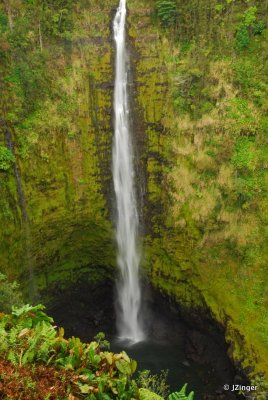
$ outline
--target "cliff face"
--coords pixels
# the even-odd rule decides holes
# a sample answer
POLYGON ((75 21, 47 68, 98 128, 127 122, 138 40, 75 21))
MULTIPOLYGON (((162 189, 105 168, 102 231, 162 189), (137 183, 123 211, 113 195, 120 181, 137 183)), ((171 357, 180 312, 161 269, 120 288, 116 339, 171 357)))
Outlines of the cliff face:
POLYGON ((146 200, 144 207, 144 218, 146 222, 144 266, 153 284, 184 307, 210 313, 226 330, 226 339, 230 344, 230 356, 244 367, 248 373, 267 370, 268 349, 267 340, 267 272, 267 238, 264 225, 267 220, 267 150, 264 145, 267 138, 267 64, 265 60, 265 48, 267 44, 265 25, 266 5, 258 2, 221 4, 214 2, 176 2, 177 16, 173 28, 164 29, 154 23, 155 3, 134 1, 129 3, 130 13, 130 38, 138 54, 136 65, 136 97, 143 120, 146 143, 142 158, 147 170, 146 200))
POLYGON ((19 276, 26 279, 33 276, 39 289, 70 284, 82 274, 89 273, 91 278, 97 279, 100 269, 114 266, 114 248, 112 240, 112 229, 106 199, 111 197, 110 168, 112 129, 113 49, 110 29, 114 0, 100 6, 97 1, 93 3, 82 2, 76 3, 68 10, 57 9, 57 1, 41 19, 42 49, 38 40, 39 26, 35 26, 35 8, 18 2, 11 11, 13 20, 11 28, 5 18, 6 9, 2 4, 2 35, 1 49, 3 56, 1 86, 6 95, 1 101, 1 147, 5 146, 9 135, 14 159, 6 170, 1 169, 1 231, 0 258, 1 268, 11 276, 19 276), (67 12, 69 27, 51 33, 45 25, 52 12, 52 20, 67 12), (94 7, 97 13, 92 13, 90 7, 94 7))
MULTIPOLYGON (((265 225, 267 221, 267 195, 265 187, 267 156, 264 145, 267 138, 267 65, 265 61, 265 47, 267 40, 265 25, 266 6, 261 2, 253 2, 175 1, 176 14, 166 28, 154 1, 129 0, 128 25, 132 83, 133 126, 137 156, 136 168, 139 173, 139 193, 144 231, 144 268, 152 284, 187 309, 209 312, 225 329, 231 357, 242 365, 247 372, 268 372, 267 316, 267 276, 265 265, 267 261, 265 225)), ((113 45, 111 38, 111 20, 117 1, 104 1, 101 6, 98 2, 75 2, 69 12, 72 17, 64 31, 57 34, 45 31, 41 49, 39 26, 28 25, 23 19, 26 11, 20 3, 10 12, 14 19, 12 29, 9 20, 1 18, 4 33, 0 48, 5 57, 1 66, 4 78, 1 82, 5 95, 1 107, 3 117, 1 146, 5 146, 11 136, 16 165, 11 153, 6 155, 6 169, 1 169, 1 223, 0 258, 1 268, 11 276, 33 277, 41 290, 55 286, 66 286, 83 275, 94 282, 113 271, 115 261, 110 216, 112 209, 110 202, 113 196, 110 173, 112 128, 113 45), (16 40, 22 32, 27 41, 22 50, 16 40)), ((8 13, 2 6, 1 13, 8 13)))

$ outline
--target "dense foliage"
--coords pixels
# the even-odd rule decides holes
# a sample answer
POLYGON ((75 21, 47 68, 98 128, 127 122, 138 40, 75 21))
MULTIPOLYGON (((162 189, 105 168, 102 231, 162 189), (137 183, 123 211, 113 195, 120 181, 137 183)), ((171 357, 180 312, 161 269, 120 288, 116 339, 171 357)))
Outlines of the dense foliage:
POLYGON ((151 374, 149 370, 144 370, 139 372, 138 380, 137 381, 140 387, 147 389, 154 393, 163 397, 167 397, 169 391, 169 387, 167 384, 167 379, 168 371, 166 370, 167 371, 162 370, 158 375, 151 374))
MULTIPOLYGON (((42 311, 44 307, 39 305, 34 307, 26 305, 21 308, 14 308, 11 315, 1 314, 0 327, 1 340, 0 349, 1 362, 8 361, 18 373, 22 367, 29 368, 33 373, 39 363, 55 369, 63 368, 72 372, 68 375, 68 384, 65 396, 70 394, 76 398, 101 399, 128 399, 137 397, 137 387, 130 377, 136 368, 136 363, 123 352, 119 354, 115 354, 102 350, 102 337, 98 337, 97 341, 87 344, 83 343, 77 338, 65 339, 63 328, 58 330, 52 324, 53 320, 42 311)), ((35 392, 42 389, 36 381, 30 388, 25 385, 24 390, 31 389, 28 399, 35 398, 35 392)), ((5 393, 7 376, 3 375, 0 380, 1 390, 5 393)), ((52 393, 47 387, 47 392, 42 394, 44 398, 49 398, 52 393)), ((19 394, 15 392, 11 398, 18 398, 19 394)))
MULTIPOLYGON (((148 400, 156 398, 152 392, 142 386, 147 386, 145 378, 139 385, 131 378, 137 367, 136 361, 130 359, 124 351, 118 354, 107 351, 109 344, 104 338, 104 334, 98 334, 92 343, 82 343, 79 338, 73 337, 65 340, 63 327, 58 329, 53 324, 53 320, 43 312, 44 306, 40 305, 34 306, 25 305, 19 308, 13 306, 11 314, 0 313, 0 393, 3 398, 16 399, 67 399, 110 400, 114 399, 121 400, 135 399, 148 400)), ((182 391, 168 395, 168 400, 188 399, 183 386, 182 391)), ((191 394, 188 400, 193 400, 191 394)), ((159 395, 157 399, 164 399, 159 395)))
POLYGON ((35 0, 19 2, 5 2, 0 5, 0 22, 1 38, 0 42, 1 64, 1 72, 0 87, 5 96, 0 101, 1 118, 9 125, 17 129, 22 134, 17 136, 21 147, 21 155, 25 156, 31 141, 36 133, 31 129, 38 118, 40 118, 39 111, 44 101, 51 99, 56 100, 61 94, 60 87, 53 82, 53 68, 60 67, 58 61, 50 59, 50 53, 55 44, 55 40, 67 40, 73 29, 73 12, 76 2, 72 1, 50 1, 35 0))
POLYGON ((175 22, 176 21, 177 9, 175 0, 158 0, 156 3, 157 11, 157 15, 160 19, 163 26, 166 27, 172 26, 175 22))
POLYGON ((17 306, 17 307, 22 305, 23 303, 23 298, 22 293, 21 293, 19 284, 15 281, 13 282, 9 282, 7 278, 4 274, 0 273, 0 312, 5 312, 7 313, 11 311, 13 305, 17 306))
POLYGON ((0 146, 0 170, 6 171, 10 169, 15 160, 14 156, 10 150, 4 146, 0 146))

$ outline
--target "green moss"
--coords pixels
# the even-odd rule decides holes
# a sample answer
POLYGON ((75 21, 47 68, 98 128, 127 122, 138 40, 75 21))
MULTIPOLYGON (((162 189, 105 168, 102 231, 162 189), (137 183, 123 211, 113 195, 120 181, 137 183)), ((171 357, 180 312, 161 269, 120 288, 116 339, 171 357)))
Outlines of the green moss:
MULTIPOLYGON (((20 277, 25 283, 33 274, 38 291, 47 292, 55 286, 67 286, 83 275, 90 280, 100 279, 105 271, 107 276, 113 271, 115 260, 112 227, 109 218, 105 195, 110 185, 110 173, 112 128, 111 115, 112 89, 110 83, 112 79, 112 50, 110 44, 109 16, 111 8, 117 2, 108 0, 102 5, 94 1, 95 14, 91 13, 83 3, 74 8, 72 16, 74 24, 66 45, 60 40, 44 36, 44 51, 42 55, 29 45, 24 51, 28 58, 12 57, 16 60, 11 67, 1 64, 2 71, 8 75, 9 92, 6 96, 10 115, 15 115, 10 121, 25 202, 30 224, 23 223, 15 179, 12 173, 8 173, 0 187, 2 205, 0 215, 0 220, 6 227, 0 234, 0 268, 12 277, 20 277), (25 103, 22 78, 31 80, 27 101, 32 108, 25 103), (40 63, 31 65, 32 73, 28 68, 33 58, 40 63), (39 76, 42 69, 43 81, 39 76)), ((32 17, 24 4, 16 11, 32 17)), ((11 52, 19 52, 16 41, 11 44, 11 52)), ((27 20, 23 29, 29 29, 27 20)))
MULTIPOLYGON (((146 160, 147 186, 147 201, 144 209, 150 230, 145 239, 145 251, 144 268, 155 286, 185 306, 206 309, 207 306, 216 319, 225 326, 227 341, 231 343, 230 355, 253 373, 260 372, 268 373, 267 356, 267 292, 264 288, 267 283, 265 272, 267 237, 262 227, 267 218, 267 193, 265 189, 267 154, 265 149, 267 72, 265 65, 265 48, 267 44, 267 35, 255 36, 247 24, 250 43, 247 50, 236 50, 238 24, 248 16, 248 7, 239 3, 226 4, 222 9, 217 8, 217 3, 204 0, 198 3, 177 1, 180 12, 180 21, 174 29, 163 31, 150 17, 155 5, 152 1, 145 5, 138 0, 129 1, 130 14, 129 18, 131 39, 138 54, 136 67, 138 83, 137 100, 142 110, 147 142, 143 156, 146 160)), ((266 8, 258 3, 254 15, 261 20, 266 8)))

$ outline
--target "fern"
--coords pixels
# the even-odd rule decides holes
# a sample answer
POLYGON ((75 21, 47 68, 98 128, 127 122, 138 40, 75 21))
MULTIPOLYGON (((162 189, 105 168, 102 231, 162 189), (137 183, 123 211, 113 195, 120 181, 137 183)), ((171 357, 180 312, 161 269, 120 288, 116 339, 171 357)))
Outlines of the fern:
MULTIPOLYGON (((78 338, 73 337, 68 339, 64 339, 64 329, 59 329, 58 333, 56 327, 51 324, 53 320, 43 312, 43 306, 33 306, 27 305, 20 308, 14 308, 11 315, 0 314, 0 350, 1 356, 13 364, 18 371, 22 365, 29 368, 30 363, 34 368, 40 361, 44 365, 60 366, 74 371, 72 384, 84 395, 93 400, 101 399, 106 400, 113 399, 124 400, 136 397, 137 391, 137 384, 131 378, 136 368, 136 362, 130 359, 125 352, 116 354, 101 350, 108 345, 103 334, 96 337, 96 341, 89 343, 84 343, 78 338)), ((150 375, 148 371, 143 375, 144 384, 155 390, 144 388, 139 389, 140 400, 164 400, 164 394, 167 387, 165 381, 167 372, 163 372, 158 376, 150 375)), ((174 400, 183 399, 192 400, 192 394, 187 397, 182 397, 180 393, 175 393, 167 400, 174 400)))
POLYGON ((5 322, 1 321, 0 326, 0 338, 1 336, 0 345, 0 351, 3 352, 7 350, 9 345, 8 344, 8 334, 5 329, 5 322))
POLYGON ((30 363, 34 360, 35 356, 35 352, 33 348, 30 348, 26 350, 21 359, 21 365, 26 365, 24 364, 30 363))
POLYGON ((11 362, 13 365, 17 365, 19 362, 18 354, 17 354, 12 350, 11 349, 8 353, 7 358, 7 360, 11 362))
POLYGON ((180 391, 181 392, 175 392, 169 395, 168 400, 193 400, 194 398, 194 392, 192 392, 187 396, 186 394, 187 384, 185 384, 180 391))
POLYGON ((18 308, 19 307, 12 307, 12 315, 15 317, 19 318, 23 317, 25 324, 31 324, 31 326, 36 326, 39 322, 44 321, 48 323, 52 323, 53 319, 43 312, 44 308, 46 307, 40 304, 33 306, 27 304, 23 306, 18 308))

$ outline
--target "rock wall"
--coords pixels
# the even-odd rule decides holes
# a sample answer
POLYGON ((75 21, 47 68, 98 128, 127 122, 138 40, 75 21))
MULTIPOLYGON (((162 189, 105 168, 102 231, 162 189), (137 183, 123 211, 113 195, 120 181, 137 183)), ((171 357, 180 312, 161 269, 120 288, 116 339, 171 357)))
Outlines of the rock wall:
POLYGON ((256 26, 263 26, 267 10, 264 4, 252 1, 249 5, 238 3, 220 6, 215 2, 175 2, 178 16, 173 28, 164 28, 156 17, 157 8, 155 2, 129 1, 129 35, 138 55, 135 63, 137 108, 143 121, 146 144, 141 158, 146 168, 146 185, 144 211, 144 218, 146 229, 144 239, 144 267, 152 284, 178 303, 184 315, 195 310, 196 314, 211 316, 225 329, 230 357, 250 375, 268 372, 267 355, 267 293, 264 288, 268 284, 265 265, 267 258, 265 233, 263 229, 267 199, 265 184, 267 177, 264 151, 266 126, 265 95, 267 88, 265 73, 265 45, 267 38, 265 32, 256 31, 256 26), (247 43, 241 32, 247 33, 247 43))
MULTIPOLYGON (((116 1, 106 1, 104 5, 99 6, 95 1, 96 15, 92 15, 89 4, 81 4, 80 8, 73 10, 74 26, 71 36, 63 40, 48 40, 43 44, 46 55, 45 72, 48 68, 53 76, 47 84, 55 86, 58 93, 38 99, 39 104, 34 111, 12 121, 11 112, 16 113, 15 105, 9 105, 8 114, 2 106, 3 119, 11 135, 14 146, 15 164, 18 171, 24 203, 20 200, 17 182, 13 167, 6 171, 0 171, 1 179, 1 219, 0 258, 1 270, 9 275, 26 281, 34 279, 33 285, 39 291, 46 292, 54 287, 64 287, 74 282, 82 275, 91 280, 98 279, 99 271, 104 269, 112 271, 115 265, 115 256, 111 220, 111 207, 108 211, 108 201, 112 196, 111 173, 113 64, 113 48, 111 26, 112 12, 116 1)), ((5 144, 5 129, 4 125, 1 132, 1 144, 5 144)), ((12 68, 21 67, 19 59, 12 68)), ((30 57, 35 50, 31 48, 28 51, 30 57)), ((12 86, 10 97, 16 95, 12 86)), ((5 71, 7 77, 13 72, 5 71)), ((23 9, 16 11, 23 13, 23 9)))

